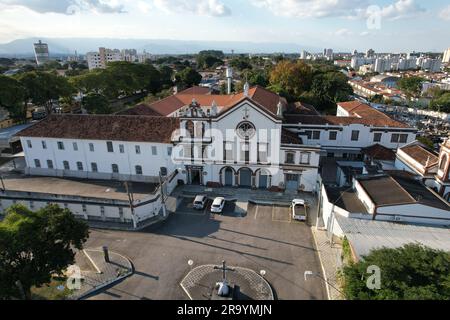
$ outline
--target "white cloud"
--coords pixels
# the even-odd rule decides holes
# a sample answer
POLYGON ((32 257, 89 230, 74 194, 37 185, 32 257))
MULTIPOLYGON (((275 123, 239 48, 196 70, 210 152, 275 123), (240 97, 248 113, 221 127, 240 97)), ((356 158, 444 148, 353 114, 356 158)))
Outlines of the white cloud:
MULTIPOLYGON (((365 0, 250 0, 252 4, 258 7, 267 9, 280 16, 288 16, 304 18, 344 17, 347 18, 358 18, 363 19, 368 17, 367 12, 368 8, 373 8, 373 1, 365 0)), ((377 6, 380 17, 388 18, 393 20, 403 18, 410 17, 424 11, 416 2, 416 0, 399 0, 389 5, 382 7, 377 6)))
POLYGON ((189 13, 204 16, 209 16, 218 17, 227 16, 231 15, 231 10, 224 4, 219 0, 154 0, 154 6, 166 12, 171 13, 189 13))
POLYGON ((117 4, 116 1, 110 0, 39 0, 0 0, 0 4, 4 5, 24 7, 39 13, 49 13, 72 14, 83 11, 87 11, 101 13, 123 13, 124 11, 123 5, 117 4))
POLYGON ((444 20, 450 20, 450 5, 445 8, 439 13, 439 17, 444 20))
POLYGON ((349 36, 353 35, 353 32, 348 29, 344 28, 342 29, 340 29, 334 32, 334 35, 339 36, 349 36))
POLYGON ((392 20, 396 20, 398 19, 414 17, 421 13, 422 13, 426 10, 421 7, 413 0, 400 0, 390 5, 386 6, 382 8, 380 14, 382 18, 386 18, 392 20))
POLYGON ((303 18, 312 17, 319 18, 333 16, 346 16, 355 15, 358 9, 368 5, 368 0, 250 0, 254 5, 258 7, 267 9, 271 11, 275 14, 284 16, 305 17, 303 18))

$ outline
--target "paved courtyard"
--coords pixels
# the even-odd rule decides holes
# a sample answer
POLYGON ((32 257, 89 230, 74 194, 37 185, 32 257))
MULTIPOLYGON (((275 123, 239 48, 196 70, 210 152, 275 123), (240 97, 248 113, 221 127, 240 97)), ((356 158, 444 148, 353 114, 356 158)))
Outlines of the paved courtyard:
POLYGON ((211 215, 208 210, 196 211, 189 207, 190 200, 185 200, 176 213, 171 215, 165 223, 140 232, 128 232, 97 230, 92 230, 87 246, 94 247, 109 246, 111 250, 121 253, 132 260, 136 271, 134 275, 91 299, 147 299, 156 300, 189 299, 179 284, 191 269, 188 263, 189 259, 194 261, 192 268, 200 265, 219 264, 225 259, 229 265, 252 269, 257 272, 265 269, 267 281, 273 286, 275 298, 283 300, 294 299, 304 300, 313 299, 327 299, 324 284, 318 279, 309 279, 305 282, 303 273, 307 270, 321 272, 320 262, 313 244, 313 238, 310 227, 301 222, 291 220, 288 207, 249 205, 247 213, 243 213, 234 202, 228 203, 223 215, 211 215))

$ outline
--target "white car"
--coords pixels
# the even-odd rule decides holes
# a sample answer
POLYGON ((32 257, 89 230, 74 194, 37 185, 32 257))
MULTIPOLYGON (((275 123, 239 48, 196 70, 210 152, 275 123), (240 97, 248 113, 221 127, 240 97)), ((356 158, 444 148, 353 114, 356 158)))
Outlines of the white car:
POLYGON ((205 209, 208 198, 204 195, 200 195, 196 197, 194 201, 193 208, 197 210, 203 210, 205 209))
POLYGON ((294 220, 303 221, 307 221, 308 212, 307 211, 307 204, 305 200, 301 199, 296 199, 292 201, 292 212, 293 218, 294 220))
POLYGON ((211 207, 211 211, 212 213, 216 213, 221 214, 223 211, 226 202, 224 198, 220 197, 215 199, 211 207))

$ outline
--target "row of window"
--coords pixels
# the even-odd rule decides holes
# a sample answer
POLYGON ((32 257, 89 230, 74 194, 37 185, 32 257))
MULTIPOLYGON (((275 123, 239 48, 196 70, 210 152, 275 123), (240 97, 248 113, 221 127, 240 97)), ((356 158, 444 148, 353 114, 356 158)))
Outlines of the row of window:
MULTIPOLYGON (((124 209, 121 207, 119 207, 119 213, 120 219, 123 219, 124 217, 124 209)), ((105 217, 106 212, 104 206, 100 206, 100 210, 102 218, 103 217, 105 217)), ((29 201, 29 206, 31 210, 33 210, 37 207, 35 207, 35 202, 33 201, 29 201)), ((82 204, 82 208, 83 214, 87 215, 87 206, 86 204, 82 204)), ((63 205, 64 209, 69 209, 69 205, 68 203, 64 203, 63 205)), ((3 204, 1 199, 0 202, 0 208, 3 208, 3 204)), ((18 202, 17 200, 13 200, 13 204, 17 204, 18 202)), ((47 205, 49 205, 52 203, 48 202, 47 201, 47 205)))
MULTIPOLYGON (((107 146, 107 151, 110 153, 114 153, 114 146, 113 142, 106 142, 107 146)), ((58 141, 57 144, 59 150, 65 150, 65 146, 64 142, 58 141)), ((157 156, 158 152, 156 145, 151 147, 153 157, 154 156, 157 156)), ((79 149, 77 141, 72 143, 73 151, 78 151, 79 149)), ((125 152, 125 147, 122 143, 119 146, 119 152, 122 154, 126 153, 125 152)), ((89 143, 89 151, 91 152, 95 152, 95 147, 93 143, 89 143)), ((136 144, 135 149, 136 154, 141 154, 141 146, 137 145, 136 144)), ((31 140, 27 140, 27 145, 29 149, 32 149, 33 147, 31 140)), ((168 156, 172 156, 172 147, 168 147, 167 152, 168 156)), ((47 143, 46 141, 42 141, 42 147, 43 149, 47 149, 47 143)))
MULTIPOLYGON (((300 164, 308 165, 311 161, 311 153, 303 152, 301 153, 300 154, 300 164)), ((288 164, 295 164, 295 153, 293 152, 286 152, 285 157, 285 163, 288 164)))
MULTIPOLYGON (((135 167, 135 171, 136 175, 143 175, 143 170, 142 166, 138 165, 136 166, 135 167)), ((112 173, 119 174, 119 167, 116 163, 111 165, 112 173)), ((99 172, 98 171, 98 167, 97 163, 93 162, 91 164, 91 171, 95 173, 99 172)), ((84 166, 82 162, 78 162, 76 163, 77 167, 77 171, 84 171, 84 166)), ((69 161, 63 161, 64 170, 71 170, 69 161)), ((35 167, 38 168, 42 168, 41 161, 38 159, 34 159, 35 167)), ((47 168, 50 169, 54 169, 54 165, 52 160, 47 160, 47 168)))
MULTIPOLYGON (((407 143, 408 139, 408 134, 392 134, 391 139, 391 143, 407 143)), ((321 131, 315 130, 307 130, 309 131, 305 131, 305 134, 309 140, 320 140, 321 138, 321 131)), ((353 130, 351 136, 351 141, 359 141, 360 135, 360 131, 358 130, 353 130)), ((336 141, 338 132, 336 131, 329 131, 329 140, 332 141, 336 141)), ((383 133, 374 133, 374 137, 373 142, 380 142, 382 141, 383 133)))

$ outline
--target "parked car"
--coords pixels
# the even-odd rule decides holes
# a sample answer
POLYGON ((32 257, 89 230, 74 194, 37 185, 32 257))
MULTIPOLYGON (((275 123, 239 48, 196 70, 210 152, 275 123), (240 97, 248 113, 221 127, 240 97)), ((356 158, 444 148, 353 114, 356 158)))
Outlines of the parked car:
POLYGON ((303 221, 307 221, 308 212, 307 209, 307 204, 305 200, 301 199, 294 199, 292 202, 292 216, 294 220, 303 221))
POLYGON ((211 211, 212 213, 216 213, 221 214, 223 211, 226 202, 224 198, 223 198, 220 197, 215 199, 211 207, 211 211))
POLYGON ((196 197, 194 201, 193 208, 197 210, 203 210, 205 209, 208 198, 204 195, 200 195, 196 197))

